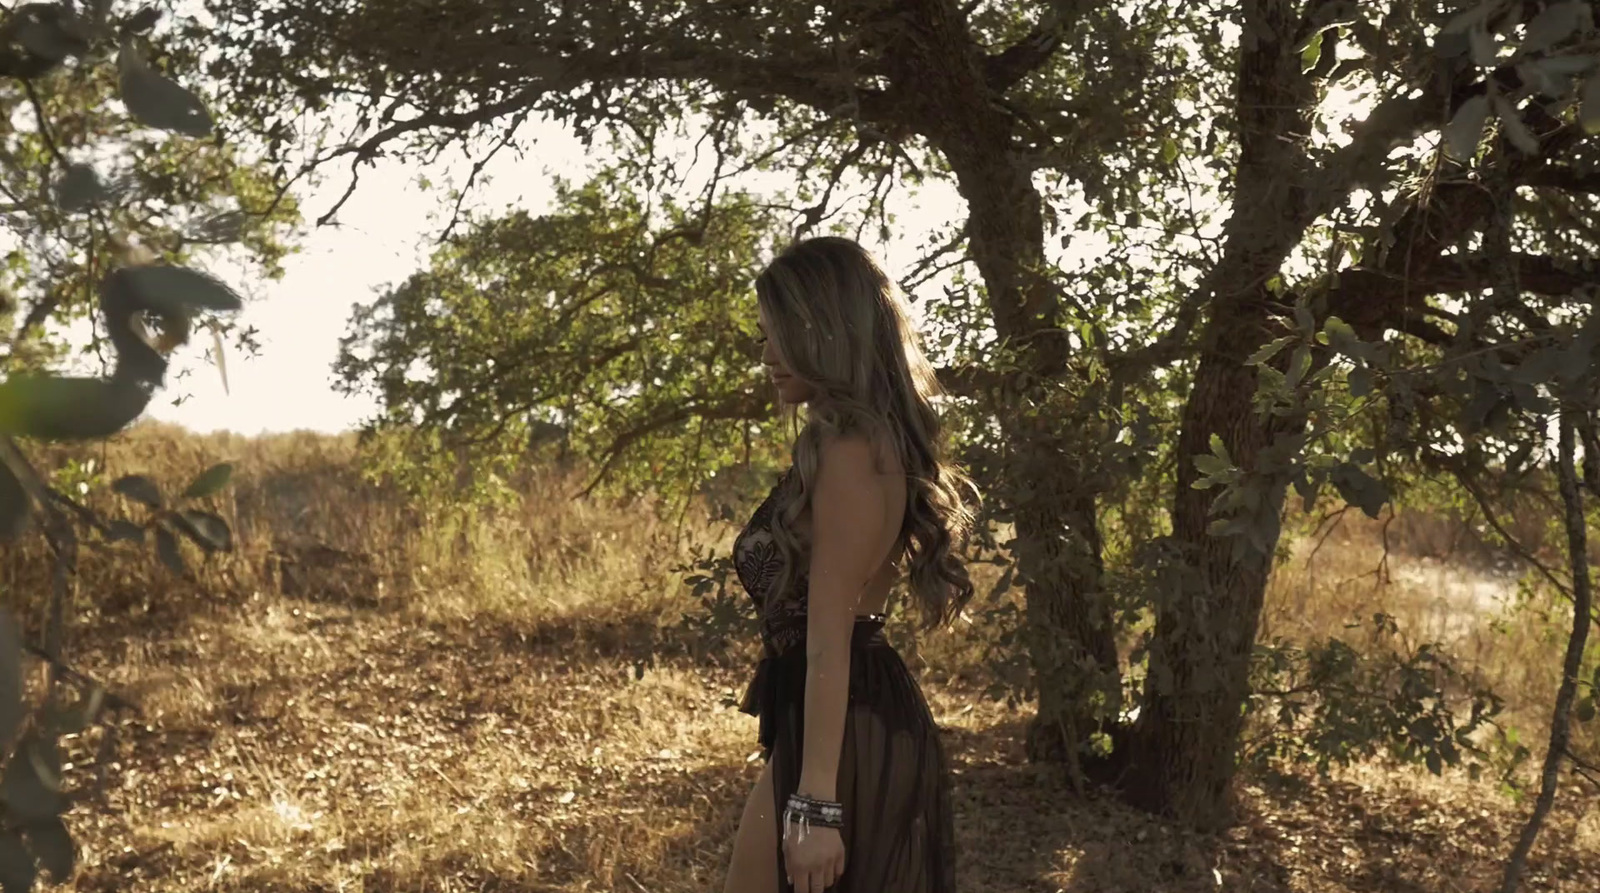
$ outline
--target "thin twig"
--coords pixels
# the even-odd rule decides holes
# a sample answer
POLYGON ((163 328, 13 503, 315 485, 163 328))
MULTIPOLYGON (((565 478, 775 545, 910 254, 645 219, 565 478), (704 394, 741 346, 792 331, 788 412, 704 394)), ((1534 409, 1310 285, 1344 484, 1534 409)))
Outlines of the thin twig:
POLYGON ((1570 737, 1571 710, 1576 697, 1590 623, 1591 582, 1587 554, 1587 522, 1576 470, 1576 412, 1566 405, 1560 412, 1558 456, 1558 470, 1568 544, 1574 607, 1573 621, 1552 717, 1549 744, 1540 778, 1540 789, 1531 815, 1525 824, 1506 866, 1500 889, 1501 893, 1515 893, 1527 860, 1544 820, 1552 809, 1562 763, 1567 754, 1570 737))
MULTIPOLYGON (((23 78, 24 89, 35 113, 39 132, 49 152, 49 157, 64 167, 69 164, 55 140, 48 123, 41 99, 31 78, 23 78)), ((44 180, 45 188, 48 188, 51 169, 47 160, 46 175, 44 180)))
POLYGON ((49 654, 45 649, 30 645, 25 645, 24 650, 49 664, 61 678, 67 679, 87 688, 98 688, 104 693, 105 703, 107 707, 129 711, 135 715, 140 715, 140 709, 137 704, 109 691, 105 684, 75 669, 49 654))

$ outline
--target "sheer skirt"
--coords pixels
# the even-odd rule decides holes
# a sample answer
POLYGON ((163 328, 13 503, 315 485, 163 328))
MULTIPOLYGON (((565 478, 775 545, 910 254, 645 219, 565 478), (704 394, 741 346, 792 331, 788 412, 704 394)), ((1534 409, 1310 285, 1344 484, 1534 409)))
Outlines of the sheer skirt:
MULTIPOLYGON (((882 633, 883 620, 862 618, 856 621, 852 638, 849 695, 837 785, 837 799, 843 803, 846 870, 828 893, 953 893, 956 855, 947 759, 933 718, 914 677, 882 633)), ((774 654, 770 642, 741 708, 761 718, 760 740, 772 769, 780 891, 794 893, 782 870, 782 807, 798 786, 803 761, 805 658, 803 642, 774 654)))

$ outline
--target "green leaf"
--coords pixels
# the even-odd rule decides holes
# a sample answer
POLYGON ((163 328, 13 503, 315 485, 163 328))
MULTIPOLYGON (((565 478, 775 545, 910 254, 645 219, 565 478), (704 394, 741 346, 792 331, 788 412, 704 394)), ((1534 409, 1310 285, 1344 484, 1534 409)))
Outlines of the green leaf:
POLYGON ((1574 715, 1580 723, 1587 723, 1594 720, 1597 711, 1595 696, 1591 695, 1578 702, 1574 709, 1574 715))
POLYGON ((1295 303, 1294 310, 1297 330, 1304 336, 1310 337, 1317 331, 1314 316, 1308 303, 1303 299, 1295 303))
POLYGON ((1561 381, 1573 383, 1581 382, 1588 376, 1591 366, 1591 347, 1581 338, 1575 340, 1562 351, 1557 377, 1561 381))
POLYGON ((1453 17, 1442 26, 1441 33, 1456 33, 1465 32, 1473 26, 1483 24, 1499 5, 1495 0, 1485 0, 1471 9, 1458 14, 1453 17))
POLYGON ((1312 366, 1312 358, 1309 346, 1301 345, 1294 352, 1291 358, 1287 379, 1287 383, 1290 388, 1297 387, 1312 366))
POLYGON ((192 540, 208 552, 232 551, 231 529, 224 519, 214 513, 192 510, 182 510, 175 517, 176 525, 192 540))
POLYGON ((1352 463, 1341 463, 1334 471, 1329 479, 1345 501, 1358 507, 1371 518, 1377 518, 1388 499, 1387 489, 1383 484, 1352 463))
POLYGON ((75 845, 64 823, 58 817, 30 824, 24 829, 29 842, 40 863, 55 883, 63 883, 72 875, 76 861, 76 850, 75 845))
POLYGON ((1354 357, 1361 357, 1363 344, 1352 327, 1337 316, 1330 316, 1324 321, 1322 330, 1328 337, 1327 343, 1336 351, 1347 356, 1354 357))
POLYGON ((1257 366, 1265 363, 1274 357, 1285 347, 1297 340, 1294 336, 1285 336, 1274 340, 1260 348, 1246 360, 1246 365, 1257 366))
POLYGON ((45 374, 18 374, 0 382, 0 431, 50 440, 75 440, 104 438, 124 428, 141 414, 151 398, 152 391, 146 384, 128 379, 103 380, 96 378, 62 377, 45 374))
POLYGON ((1523 40, 1518 51, 1520 55, 1532 55, 1548 48, 1572 36, 1588 17, 1587 3, 1564 2, 1548 5, 1526 25, 1523 40))
POLYGON ((142 475, 128 475, 117 479, 112 485, 113 491, 155 509, 163 508, 164 502, 159 485, 151 479, 142 475))
POLYGON ((1553 347, 1546 347, 1535 351, 1524 358, 1522 362, 1510 370, 1512 380, 1526 384, 1543 384, 1556 378, 1563 362, 1563 353, 1561 349, 1553 347))
POLYGON ((1164 163, 1171 165, 1178 157, 1180 151, 1177 142, 1169 137, 1163 140, 1162 149, 1162 158, 1164 163))
POLYGON ((32 499, 19 481, 6 464, 0 462, 0 541, 14 541, 26 531, 32 515, 32 499))
POLYGON ((186 567, 181 555, 176 537, 168 527, 163 526, 156 528, 156 543, 158 558, 173 572, 181 576, 185 573, 186 567))
POLYGON ((1503 96, 1496 96, 1494 102, 1495 110, 1503 125, 1505 134, 1512 144, 1525 154, 1536 155, 1539 151, 1539 143, 1523 122, 1517 109, 1503 96))
POLYGON ((1498 39, 1484 28, 1472 28, 1467 34, 1469 46, 1474 64, 1482 68, 1494 68, 1498 59, 1502 44, 1498 39))
POLYGON ((56 205, 62 210, 69 213, 80 211, 97 204, 108 196, 108 190, 93 167, 83 164, 69 164, 54 187, 56 205))
POLYGON ((136 299, 138 306, 159 310, 193 311, 201 309, 213 311, 237 311, 244 305, 237 292, 214 276, 180 266, 155 264, 144 266, 122 268, 112 275, 121 277, 136 299))
POLYGON ((54 62, 60 62, 70 57, 81 57, 89 51, 90 45, 81 19, 58 4, 39 4, 33 8, 23 7, 18 13, 23 19, 13 34, 15 42, 34 56, 54 62))
POLYGON ((1230 466, 1234 464, 1225 444, 1222 439, 1218 434, 1213 433, 1209 438, 1209 444, 1212 454, 1223 460, 1230 466))
POLYGON ((1297 493, 1301 497, 1303 508, 1306 513, 1312 512, 1315 506, 1318 489, 1316 483, 1312 481, 1305 469, 1301 469, 1291 480, 1297 493))
POLYGON ((0 890, 4 893, 30 893, 37 878, 37 868, 33 854, 29 851, 16 831, 7 830, 0 833, 0 890))
POLYGON ((182 497, 192 499, 206 497, 218 492, 228 483, 234 470, 232 463, 224 462, 214 465, 195 478, 184 492, 182 497))
POLYGON ((1363 397, 1372 392, 1373 388, 1373 373, 1363 365, 1351 368, 1347 376, 1347 382, 1351 395, 1358 398, 1363 397))
POLYGON ((1429 772, 1436 776, 1442 774, 1442 760, 1438 752, 1430 750, 1425 757, 1425 762, 1429 772))
POLYGON ((1214 455, 1201 454, 1194 457, 1194 464, 1200 472, 1208 477, 1224 474, 1232 468, 1231 463, 1214 455))
POLYGON ((1302 74, 1311 72, 1317 65, 1321 57, 1323 42, 1323 32, 1319 31, 1310 38, 1301 51, 1302 74))
POLYGON ((106 534, 107 538, 112 541, 122 541, 143 543, 145 539, 145 527, 123 519, 115 519, 108 523, 106 534))
POLYGON ((23 693, 22 663, 23 645, 21 633, 9 611, 0 608, 0 752, 4 752, 21 727, 26 714, 23 693))
POLYGON ((130 114, 142 124, 198 138, 210 135, 213 127, 211 116, 204 104, 192 93, 150 67, 139 50, 134 36, 125 34, 118 58, 120 94, 130 114))
POLYGON ((1444 59, 1455 59, 1469 52, 1471 42, 1467 34, 1462 32, 1447 32, 1441 31, 1437 36, 1434 43, 1434 49, 1437 55, 1444 59))
POLYGON ((1489 112, 1489 103, 1487 97, 1478 95, 1469 98, 1460 106, 1444 130, 1444 140, 1447 154, 1461 162, 1470 162, 1475 155, 1489 112))
POLYGON ((1592 135, 1600 133, 1600 73, 1589 77, 1585 82, 1580 92, 1580 102, 1579 119, 1586 133, 1592 135))

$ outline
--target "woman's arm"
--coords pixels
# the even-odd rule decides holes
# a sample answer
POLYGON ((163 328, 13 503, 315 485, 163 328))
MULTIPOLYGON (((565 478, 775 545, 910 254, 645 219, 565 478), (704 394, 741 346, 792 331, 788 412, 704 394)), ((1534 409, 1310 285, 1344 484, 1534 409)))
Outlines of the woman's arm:
POLYGON ((812 497, 812 548, 809 577, 806 653, 807 659, 803 761, 798 793, 826 800, 835 800, 848 694, 851 640, 859 596, 885 556, 877 543, 886 522, 885 477, 877 472, 870 443, 860 438, 835 438, 823 444, 817 481, 812 497))

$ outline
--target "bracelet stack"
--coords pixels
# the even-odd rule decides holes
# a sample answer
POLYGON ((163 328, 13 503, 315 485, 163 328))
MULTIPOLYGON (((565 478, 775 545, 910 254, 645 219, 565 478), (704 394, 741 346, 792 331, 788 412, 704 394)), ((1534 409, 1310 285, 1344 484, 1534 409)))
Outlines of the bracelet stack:
POLYGON ((803 840, 812 826, 843 829, 843 803, 821 800, 796 793, 789 796, 783 817, 783 840, 788 841, 791 821, 799 826, 796 841, 803 840))

